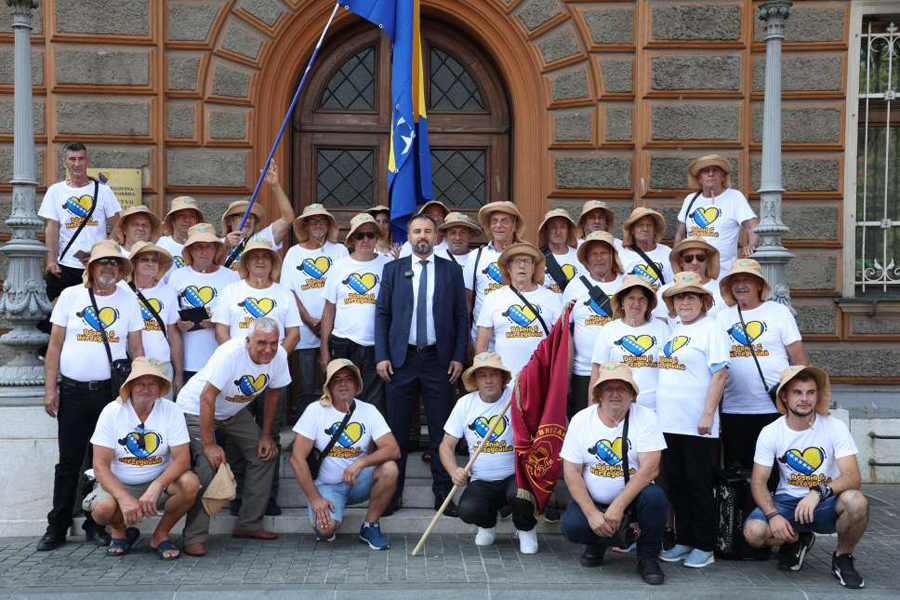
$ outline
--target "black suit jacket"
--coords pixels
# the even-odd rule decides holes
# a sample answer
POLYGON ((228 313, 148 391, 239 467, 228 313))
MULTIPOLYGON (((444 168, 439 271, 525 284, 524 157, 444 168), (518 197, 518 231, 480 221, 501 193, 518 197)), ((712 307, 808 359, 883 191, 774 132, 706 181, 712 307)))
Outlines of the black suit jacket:
MULTIPOLYGON (((375 362, 390 360, 394 369, 402 366, 405 361, 414 307, 413 278, 405 275, 412 272, 412 256, 406 256, 384 265, 380 290, 377 300, 375 318, 375 362)), ((440 363, 447 367, 452 359, 464 363, 468 340, 468 306, 465 298, 462 269, 450 261, 436 256, 434 269, 435 277, 432 311, 436 337, 437 354, 440 363)))

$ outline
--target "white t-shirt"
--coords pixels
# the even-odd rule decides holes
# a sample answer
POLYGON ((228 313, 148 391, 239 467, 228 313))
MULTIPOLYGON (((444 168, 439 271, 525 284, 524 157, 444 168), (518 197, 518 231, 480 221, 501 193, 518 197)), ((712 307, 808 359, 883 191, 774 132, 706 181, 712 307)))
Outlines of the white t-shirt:
MULTIPOLYGON (((240 278, 235 271, 221 267, 210 273, 201 273, 189 266, 170 273, 169 286, 176 291, 180 309, 205 307, 211 317, 217 305, 221 292, 230 284, 240 278)), ((214 328, 204 328, 199 330, 182 332, 185 371, 194 372, 200 371, 218 346, 216 341, 214 328)))
POLYGON ((465 268, 468 258, 472 254, 470 250, 465 253, 460 255, 454 255, 449 252, 449 249, 443 249, 445 250, 435 251, 435 256, 439 256, 448 260, 449 260, 461 268, 465 268))
POLYGON ((739 190, 727 187, 722 194, 713 198, 706 198, 702 194, 697 197, 692 206, 690 215, 685 214, 695 192, 690 193, 684 200, 678 216, 679 223, 686 224, 687 236, 696 236, 701 237, 720 251, 720 273, 727 273, 731 265, 736 258, 741 224, 745 221, 756 217, 747 200, 739 190))
MULTIPOLYGON (((440 243, 433 246, 433 254, 440 254, 441 256, 445 256, 447 249, 447 244, 445 239, 442 239, 440 243)), ((410 243, 407 239, 402 246, 398 258, 403 258, 412 255, 412 248, 410 243)))
MULTIPOLYGON (((139 307, 143 321, 142 342, 145 356, 156 358, 163 362, 170 362, 171 356, 169 342, 152 313, 138 300, 139 307)), ((165 325, 171 325, 179 321, 177 294, 173 288, 161 282, 150 288, 139 290, 148 303, 159 315, 165 325)))
POLYGON ((624 273, 636 275, 648 282, 656 289, 660 287, 659 275, 660 269, 667 285, 674 281, 674 276, 669 259, 671 248, 658 242, 655 249, 644 252, 654 264, 648 266, 645 260, 635 251, 626 247, 619 251, 619 257, 623 265, 624 273))
MULTIPOLYGON (((282 244, 276 242, 273 231, 273 225, 270 224, 259 231, 250 235, 248 241, 255 239, 263 239, 269 241, 273 246, 275 250, 279 250, 282 248, 282 244)), ((241 252, 232 263, 230 267, 233 271, 237 272, 243 252, 241 252)), ((221 238, 222 242, 226 245, 226 256, 228 256, 230 252, 228 248, 226 238, 221 238)))
POLYGON ((794 497, 803 497, 813 488, 821 484, 829 484, 840 475, 837 459, 858 454, 858 449, 846 425, 837 418, 817 414, 811 427, 803 431, 796 431, 787 426, 787 419, 784 415, 762 429, 755 449, 754 462, 770 468, 775 462, 781 472, 776 493, 790 495, 794 497))
POLYGON ((458 439, 465 438, 471 456, 486 435, 491 435, 484 449, 472 466, 472 480, 500 481, 514 474, 515 470, 515 461, 513 427, 509 412, 501 418, 500 414, 512 393, 513 385, 507 385, 499 399, 491 404, 482 401, 479 392, 472 392, 460 398, 456 403, 444 426, 444 432, 458 439))
POLYGON ((102 381, 110 378, 110 363, 100 331, 105 328, 113 360, 126 359, 128 333, 141 331, 144 325, 136 296, 128 289, 122 289, 118 285, 110 296, 95 295, 99 316, 93 309, 87 288, 83 285, 76 285, 64 289, 58 299, 50 317, 51 323, 65 328, 65 335, 59 361, 60 374, 78 381, 102 381))
MULTIPOLYGON (((328 454, 322 461, 316 483, 328 485, 340 483, 344 471, 351 463, 369 454, 371 444, 391 431, 384 418, 374 405, 355 399, 355 408, 349 422, 328 454)), ((346 415, 330 405, 325 407, 318 401, 309 404, 293 428, 294 433, 313 441, 315 448, 322 453, 346 415)))
MULTIPOLYGON (((729 362, 727 345, 724 334, 713 319, 705 317, 687 325, 679 324, 674 327, 658 358, 657 414, 663 431, 669 433, 698 436, 697 427, 702 415, 714 370, 727 367, 729 362)), ((716 410, 710 437, 717 438, 719 431, 719 416, 716 410)))
POLYGON ((742 326, 736 306, 724 308, 715 318, 719 326, 726 334, 730 352, 729 372, 723 399, 723 412, 730 414, 764 414, 778 412, 763 386, 757 367, 747 343, 752 345, 768 386, 777 388, 782 371, 789 366, 787 346, 802 339, 793 315, 787 307, 777 302, 767 301, 754 309, 742 311, 747 330, 742 326))
POLYGON ((640 391, 636 401, 641 405, 655 410, 659 372, 658 367, 658 358, 664 345, 668 341, 670 332, 669 326, 655 318, 638 327, 632 327, 619 318, 599 330, 593 352, 592 362, 598 364, 613 361, 623 363, 631 369, 632 375, 640 391))
MULTIPOLYGON (((574 338, 575 356, 573 366, 574 374, 581 376, 590 376, 592 368, 592 358, 598 333, 602 328, 613 320, 613 316, 609 314, 596 302, 590 296, 590 292, 579 277, 569 283, 564 293, 562 305, 566 307, 572 299, 576 300, 570 317, 574 325, 574 338)), ((593 279, 589 274, 585 274, 586 279, 593 285, 603 290, 607 295, 612 296, 621 285, 622 276, 618 274, 612 282, 599 282, 593 279)))
POLYGON ((374 259, 367 261, 358 261, 349 256, 339 261, 332 267, 333 272, 328 278, 323 292, 324 299, 335 305, 335 316, 332 334, 340 338, 349 339, 362 346, 374 346, 374 331, 375 307, 381 283, 383 267, 393 259, 376 254, 374 259))
POLYGON ((185 414, 200 415, 200 397, 207 381, 220 391, 216 398, 214 419, 220 421, 225 420, 236 414, 268 388, 283 388, 291 382, 286 351, 279 345, 275 356, 269 364, 257 364, 251 359, 246 347, 246 341, 242 338, 233 338, 218 347, 204 367, 186 383, 178 395, 177 402, 185 414))
MULTIPOLYGON (((89 181, 87 185, 79 188, 70 187, 64 180, 50 186, 45 193, 38 212, 38 216, 59 222, 59 243, 58 252, 62 252, 90 209, 93 203, 94 181, 89 181)), ((94 243, 107 237, 106 221, 121 211, 121 207, 114 193, 108 185, 99 184, 97 195, 98 204, 86 226, 82 230, 59 264, 76 269, 84 269, 83 265, 74 255, 81 250, 89 253, 94 243)))
POLYGON ((99 417, 90 443, 114 450, 114 457, 110 465, 112 473, 124 484, 141 484, 153 481, 164 471, 172 459, 170 452, 170 447, 187 445, 190 440, 183 412, 177 405, 163 398, 157 398, 147 419, 142 423, 135 411, 130 400, 123 402, 111 402, 105 406, 99 417), (143 449, 140 443, 143 433, 143 449))
POLYGON ((486 298, 504 286, 498 262, 501 252, 495 248, 492 242, 481 248, 480 257, 477 249, 470 252, 463 270, 463 277, 466 290, 474 291, 473 316, 473 322, 471 334, 471 339, 474 345, 477 335, 477 323, 486 298), (478 263, 476 274, 476 258, 478 263))
POLYGON ((299 327, 301 322, 295 297, 289 289, 277 282, 264 289, 251 288, 245 280, 239 280, 230 284, 222 291, 212 316, 213 323, 228 325, 230 338, 243 338, 249 334, 252 323, 258 318, 266 316, 275 320, 279 327, 279 343, 284 341, 286 327, 299 327))
MULTIPOLYGON (((515 376, 526 364, 541 341, 547 336, 540 322, 507 285, 488 296, 478 319, 477 326, 493 328, 493 339, 496 351, 502 358, 504 364, 515 376)), ((551 331, 561 312, 559 295, 539 286, 535 290, 522 293, 542 317, 547 327, 551 331)))
POLYGON ((158 246, 161 247, 167 251, 172 255, 173 261, 172 265, 169 270, 165 273, 162 279, 163 283, 168 283, 169 277, 177 270, 184 267, 185 263, 182 256, 183 244, 178 243, 172 236, 162 236, 154 243, 158 246))
MULTIPOLYGON (((657 293, 657 305, 653 312, 653 316, 668 322, 671 327, 681 323, 680 316, 670 317, 666 303, 663 296, 664 292, 672 286, 674 282, 670 282, 665 285, 660 287, 657 293)), ((715 317, 720 310, 724 309, 726 305, 721 295, 718 280, 711 279, 705 283, 701 285, 712 294, 713 303, 707 312, 707 316, 711 317, 715 317)))
MULTIPOLYGON (((567 252, 562 255, 553 254, 563 273, 566 277, 568 283, 582 274, 586 274, 586 271, 578 260, 576 249, 567 247, 567 252)), ((563 294, 564 290, 555 280, 545 265, 545 276, 543 286, 555 293, 559 294, 563 294)))
POLYGON ((624 420, 615 427, 607 427, 598 415, 599 405, 591 405, 579 411, 570 421, 559 457, 573 464, 583 464, 582 475, 593 502, 606 505, 610 504, 625 487, 622 459, 623 447, 627 447, 630 476, 634 476, 640 467, 640 453, 644 453, 665 450, 666 444, 655 413, 651 410, 638 404, 632 404, 630 408, 628 437, 627 442, 621 438, 624 431, 624 420))
MULTIPOLYGON (((320 320, 325 302, 323 295, 325 285, 334 264, 348 256, 348 251, 344 245, 326 241, 321 248, 313 250, 305 248, 298 244, 289 249, 283 261, 280 283, 294 293, 312 318, 320 320)), ((299 349, 319 348, 320 338, 301 321, 300 326, 300 341, 295 348, 299 349)))

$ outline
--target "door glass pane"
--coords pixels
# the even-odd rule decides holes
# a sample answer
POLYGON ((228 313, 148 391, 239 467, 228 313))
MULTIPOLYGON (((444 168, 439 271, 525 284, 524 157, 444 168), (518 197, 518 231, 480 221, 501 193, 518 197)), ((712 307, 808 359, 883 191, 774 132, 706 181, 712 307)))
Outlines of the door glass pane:
POLYGON ((334 74, 324 90, 320 102, 319 108, 328 110, 369 112, 375 110, 376 56, 375 45, 361 51, 347 60, 334 74))
POLYGON ((486 113, 485 104, 474 80, 462 65, 453 56, 431 45, 430 58, 430 101, 429 110, 455 112, 471 112, 486 113))
POLYGON ((374 148, 320 148, 316 148, 317 201, 331 208, 368 208, 374 204, 374 148))
POLYGON ((478 208, 487 202, 487 152, 486 148, 471 149, 431 148, 432 182, 434 197, 450 207, 470 209, 478 208))

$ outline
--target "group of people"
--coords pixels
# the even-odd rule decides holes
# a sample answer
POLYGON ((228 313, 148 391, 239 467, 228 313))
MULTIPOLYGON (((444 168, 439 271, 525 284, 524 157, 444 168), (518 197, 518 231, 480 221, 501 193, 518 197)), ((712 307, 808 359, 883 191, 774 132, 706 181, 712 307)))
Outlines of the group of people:
POLYGON ((68 178, 48 189, 40 210, 46 224, 48 295, 55 301, 46 364, 46 411, 59 420, 60 461, 56 468, 53 507, 39 549, 53 549, 66 539, 86 455, 96 481, 84 502, 86 535, 109 545, 109 554, 125 554, 139 534, 135 523, 164 510, 150 543, 164 560, 206 553, 210 504, 203 497, 228 464, 234 468, 240 497, 235 537, 277 538, 262 526, 264 514, 275 514, 281 423, 297 414, 290 463, 309 504, 309 517, 319 542, 335 540, 346 506, 368 502, 359 538, 375 550, 391 546, 378 520, 401 509, 411 431, 420 402, 427 422, 435 509, 443 505, 453 485, 466 487, 458 503, 447 501, 444 514, 478 526, 476 545, 493 544, 499 514, 511 513, 522 553, 538 552, 535 506, 517 493, 512 421, 504 411, 516 378, 557 321, 567 315, 573 334, 567 432, 561 454, 569 502, 560 529, 570 541, 585 545, 582 566, 599 566, 607 548, 636 545, 639 571, 647 584, 665 581, 658 559, 700 569, 713 562, 714 516, 713 475, 721 436, 724 463, 752 470, 752 491, 758 507, 744 527, 752 546, 780 546, 780 568, 798 570, 818 533, 838 532, 832 571, 847 587, 862 587, 851 552, 865 529, 867 515, 852 438, 844 424, 828 415, 828 375, 810 365, 792 311, 769 299, 769 285, 754 259, 756 218, 743 194, 729 187, 730 163, 718 155, 701 156, 688 167, 689 194, 680 210, 673 249, 662 244, 666 219, 650 207, 636 207, 614 237, 614 213, 602 200, 587 201, 577 221, 561 208, 548 211, 538 229, 538 245, 524 240, 525 220, 513 202, 492 202, 479 209, 477 221, 436 201, 425 202, 409 222, 407 243, 392 243, 388 207, 376 206, 353 217, 342 244, 336 219, 320 204, 309 204, 296 218, 273 165, 265 178, 279 206, 280 218, 266 226, 260 205, 234 201, 223 215, 220 236, 192 197, 176 197, 162 221, 145 207, 120 208, 109 187, 88 178, 85 146, 71 143, 65 149, 68 178), (456 453, 462 440, 472 453, 486 437, 485 448, 469 472, 458 465, 456 453), (169 539, 170 528, 187 514, 181 551, 169 539), (774 468, 781 474, 774 497, 766 485, 774 468), (131 358, 131 374, 119 377, 121 362, 131 358), (280 254, 292 229, 295 244, 280 254), (106 222, 113 223, 113 240, 106 239, 106 222), (294 359, 293 397, 287 394, 294 359), (470 249, 481 234, 488 244, 470 249), (667 530, 675 542, 662 549, 667 530))

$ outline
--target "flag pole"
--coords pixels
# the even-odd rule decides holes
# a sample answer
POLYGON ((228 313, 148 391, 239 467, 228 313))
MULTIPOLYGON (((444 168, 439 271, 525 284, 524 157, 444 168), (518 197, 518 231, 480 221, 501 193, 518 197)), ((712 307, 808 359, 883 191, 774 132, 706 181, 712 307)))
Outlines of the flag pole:
MULTIPOLYGON (((252 195, 242 217, 238 231, 242 231, 250 214, 275 153, 283 136, 307 79, 309 72, 319 53, 325 36, 333 21, 340 5, 340 0, 336 0, 334 7, 309 60, 282 123, 279 131, 269 152, 264 166, 261 170, 252 195)), ((230 267, 245 246, 248 237, 230 251, 224 263, 224 267, 230 267)))
MULTIPOLYGON (((420 551, 439 519, 443 514, 449 504, 452 500, 459 486, 454 485, 439 508, 415 547, 411 553, 411 556, 416 556, 420 551)), ((471 469, 473 464, 483 450, 491 435, 484 435, 475 452, 470 458, 464 469, 467 475, 471 475, 471 469)), ((513 390, 499 415, 501 421, 510 407, 515 394, 515 386, 513 390)), ((515 385, 516 381, 510 383, 515 385)))

